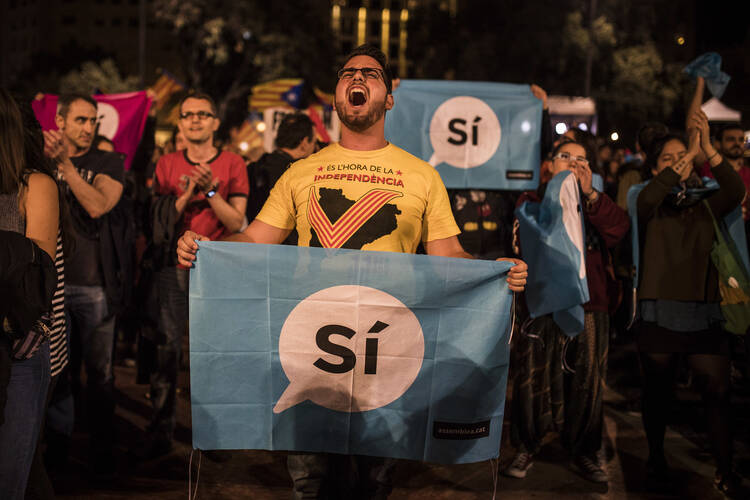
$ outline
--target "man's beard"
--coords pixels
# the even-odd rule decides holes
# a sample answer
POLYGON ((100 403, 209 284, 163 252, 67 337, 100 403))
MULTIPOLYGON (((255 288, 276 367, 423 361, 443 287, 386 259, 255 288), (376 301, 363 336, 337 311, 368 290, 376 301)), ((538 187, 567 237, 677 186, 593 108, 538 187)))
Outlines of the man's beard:
POLYGON ((737 146, 721 151, 722 156, 734 160, 741 158, 743 154, 742 147, 737 146))
POLYGON ((345 103, 340 101, 336 102, 336 108, 337 114, 342 124, 354 132, 361 133, 368 129, 380 120, 385 115, 385 97, 380 106, 375 103, 371 106, 370 111, 365 115, 354 116, 350 117, 345 115, 343 110, 345 103))

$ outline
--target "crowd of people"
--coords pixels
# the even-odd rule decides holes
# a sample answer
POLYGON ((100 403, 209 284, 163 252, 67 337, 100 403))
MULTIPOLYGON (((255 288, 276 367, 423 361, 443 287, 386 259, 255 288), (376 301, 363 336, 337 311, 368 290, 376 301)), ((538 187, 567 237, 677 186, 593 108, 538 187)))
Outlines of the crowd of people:
MULTIPOLYGON (((0 491, 9 499, 55 497, 46 470, 66 462, 75 419, 82 419, 90 437, 88 454, 92 474, 106 476, 116 473, 114 362, 117 334, 137 347, 138 381, 148 383, 152 412, 146 438, 132 448, 137 457, 148 459, 168 454, 173 449, 179 372, 187 333, 189 268, 199 262, 197 241, 214 240, 326 247, 329 243, 307 210, 315 202, 308 173, 323 163, 355 163, 362 158, 397 167, 408 181, 402 189, 395 230, 372 241, 350 237, 341 247, 467 258, 509 260, 508 285, 522 299, 528 273, 514 223, 514 208, 543 199, 549 179, 564 171, 572 172, 578 183, 584 224, 586 272, 590 299, 584 306, 584 329, 574 337, 562 332, 550 315, 530 318, 520 299, 519 330, 512 343, 510 427, 515 456, 502 473, 524 479, 549 432, 556 431, 581 476, 600 484, 609 481, 603 445, 603 400, 611 340, 624 336, 630 322, 641 362, 643 423, 649 449, 647 487, 668 492, 672 486, 663 444, 679 358, 684 356, 704 397, 716 467, 715 486, 727 495, 734 494, 742 482, 733 470, 730 401, 730 361, 737 339, 722 328, 721 293, 711 251, 715 239, 713 217, 721 218, 745 202, 750 175, 741 125, 726 125, 712 135, 707 118, 700 110, 704 82, 699 78, 684 132, 671 131, 659 123, 645 123, 638 134, 635 153, 576 128, 554 139, 544 90, 532 84, 532 92, 543 104, 541 184, 536 191, 521 193, 475 189, 447 190, 434 168, 384 139, 385 115, 394 105, 394 81, 384 54, 366 45, 354 50, 338 73, 334 105, 342 124, 340 142, 322 146, 315 141, 313 122, 303 113, 288 114, 279 125, 275 150, 249 163, 214 140, 221 121, 212 97, 194 92, 180 100, 178 125, 165 149, 155 148, 151 118, 130 172, 111 142, 97 135, 97 102, 86 95, 60 96, 55 120, 58 130, 42 132, 29 105, 0 90, 0 318, 0 491), (636 276, 630 247, 635 233, 641 247, 636 276), (640 191, 628 214, 628 194, 634 187, 640 191), (639 282, 634 304, 628 300, 634 279, 639 282), (710 176, 719 184, 716 190, 703 189, 710 176), (604 180, 602 189, 594 187, 596 174, 604 180)), ((385 498, 391 490, 395 460, 375 457, 343 457, 357 472, 341 476, 340 455, 289 452, 287 462, 296 498, 385 498)), ((335 179, 329 184, 355 200, 372 188, 367 185, 335 179)))

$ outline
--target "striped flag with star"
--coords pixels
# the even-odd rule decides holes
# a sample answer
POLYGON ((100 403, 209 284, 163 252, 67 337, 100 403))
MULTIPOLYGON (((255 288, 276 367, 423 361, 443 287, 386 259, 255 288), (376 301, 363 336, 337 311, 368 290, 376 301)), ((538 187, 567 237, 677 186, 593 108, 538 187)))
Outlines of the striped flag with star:
POLYGON ((247 151, 264 146, 263 145, 263 135, 257 128, 258 120, 254 120, 247 118, 237 130, 236 135, 233 137, 233 141, 239 146, 242 151, 247 151), (246 146, 242 146, 243 142, 246 146))
POLYGON ((253 110, 262 111, 270 107, 292 107, 298 109, 304 85, 304 81, 299 78, 289 78, 287 79, 279 79, 257 85, 252 88, 252 93, 248 101, 249 108, 253 110))
POLYGON ((323 91, 317 87, 314 87, 313 92, 320 104, 328 107, 332 109, 335 96, 332 94, 323 91))
POLYGON ((174 93, 186 89, 185 85, 180 82, 176 77, 166 70, 163 70, 161 75, 151 88, 155 95, 154 98, 156 102, 156 109, 159 110, 163 107, 174 93))

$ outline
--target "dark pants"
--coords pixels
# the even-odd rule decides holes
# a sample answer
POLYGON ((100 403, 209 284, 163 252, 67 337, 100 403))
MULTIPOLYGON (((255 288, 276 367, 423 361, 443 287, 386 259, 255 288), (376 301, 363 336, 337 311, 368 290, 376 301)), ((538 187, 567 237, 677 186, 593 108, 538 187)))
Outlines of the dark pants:
POLYGON ((153 413, 151 431, 161 438, 171 442, 176 424, 176 389, 180 363, 182 338, 188 327, 188 300, 189 270, 172 267, 158 271, 157 280, 159 303, 159 336, 156 340, 156 363, 150 378, 153 413))
POLYGON ((287 458, 287 468, 293 482, 293 496, 294 500, 311 499, 340 500, 348 499, 369 500, 378 500, 387 498, 392 489, 392 470, 395 464, 395 459, 368 456, 319 453, 290 452, 287 458))
POLYGON ((19 500, 24 498, 27 481, 38 439, 50 381, 49 344, 45 342, 32 358, 25 360, 12 362, 10 378, 7 389, 7 401, 4 414, 5 419, 0 428, 0 491, 4 500, 19 500))
MULTIPOLYGON (((115 320, 114 315, 109 314, 105 290, 100 286, 82 286, 66 284, 65 300, 72 326, 72 340, 76 344, 86 370, 87 378, 86 400, 87 418, 91 439, 92 460, 110 459, 114 440, 114 385, 112 365, 115 320)), ((74 385, 78 374, 73 373, 74 385)))
POLYGON ((574 456, 594 456, 602 446, 603 419, 603 406, 602 395, 606 376, 609 344, 609 322, 607 312, 586 312, 584 330, 572 340, 561 331, 548 315, 534 320, 530 332, 519 334, 514 341, 512 375, 514 382, 511 417, 511 437, 513 445, 535 455, 540 450, 543 439, 549 431, 559 431, 563 446, 574 456))

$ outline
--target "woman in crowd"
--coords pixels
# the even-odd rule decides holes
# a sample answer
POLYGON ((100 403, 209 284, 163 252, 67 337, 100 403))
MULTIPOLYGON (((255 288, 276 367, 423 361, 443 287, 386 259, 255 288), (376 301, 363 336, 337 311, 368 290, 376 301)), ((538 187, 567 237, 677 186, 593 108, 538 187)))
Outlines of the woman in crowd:
POLYGON ((717 221, 740 204, 745 192, 740 177, 711 144, 707 118, 700 110, 691 115, 692 132, 688 146, 678 135, 667 135, 654 140, 645 160, 655 176, 640 192, 637 204, 641 252, 640 280, 638 313, 640 321, 635 331, 644 380, 643 399, 643 421, 649 445, 647 479, 649 487, 659 490, 669 486, 667 464, 664 452, 664 434, 674 389, 677 355, 685 354, 696 380, 703 388, 708 420, 708 431, 717 465, 715 480, 718 489, 729 493, 740 483, 732 470, 729 391, 730 379, 729 335, 722 328, 717 272, 711 261, 710 254, 715 235, 711 214, 703 201, 690 196, 686 189, 700 186, 700 180, 692 171, 693 160, 702 149, 721 188, 706 199, 717 221))
POLYGON ((53 260, 56 252, 59 220, 58 187, 50 172, 40 172, 37 165, 29 165, 24 155, 24 131, 19 108, 8 92, 0 89, 0 230, 1 234, 0 285, 2 292, 2 329, 0 335, 4 356, 2 361, 9 367, 9 376, 4 387, 7 391, 0 430, 0 488, 3 498, 12 500, 24 498, 27 480, 41 425, 50 378, 49 321, 44 325, 38 321, 42 314, 50 312, 53 295, 57 280, 53 260))
MULTIPOLYGON (((596 482, 608 482, 608 476, 600 457, 603 421, 602 398, 607 366, 609 325, 606 268, 608 252, 625 234, 629 227, 627 215, 604 193, 596 191, 592 186, 592 176, 587 149, 580 142, 562 141, 553 149, 551 172, 553 176, 565 170, 571 170, 577 177, 582 198, 586 240, 586 270, 590 299, 584 306, 584 330, 572 339, 563 333, 549 315, 536 319, 527 330, 530 335, 517 335, 513 351, 513 407, 511 413, 511 437, 519 452, 504 473, 510 477, 523 478, 529 469, 546 433, 551 430, 560 430, 563 443, 572 456, 575 465, 586 479, 596 482)), ((526 200, 539 201, 547 186, 543 184, 536 193, 524 193, 519 200, 519 205, 526 200)))

